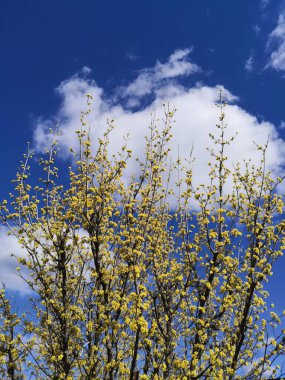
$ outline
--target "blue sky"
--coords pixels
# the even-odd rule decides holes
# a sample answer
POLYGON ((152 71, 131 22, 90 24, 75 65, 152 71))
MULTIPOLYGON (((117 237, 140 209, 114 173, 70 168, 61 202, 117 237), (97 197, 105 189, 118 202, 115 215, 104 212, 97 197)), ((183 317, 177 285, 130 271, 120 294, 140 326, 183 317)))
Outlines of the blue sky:
MULTIPOLYGON (((285 76, 285 2, 280 0, 214 0, 45 0, 0 0, 0 94, 1 138, 0 142, 1 182, 1 196, 5 196, 11 187, 10 183, 29 140, 39 152, 47 140, 47 128, 59 122, 63 132, 62 157, 68 159, 67 146, 74 144, 74 130, 78 125, 80 110, 85 107, 85 93, 90 92, 95 96, 94 123, 94 135, 98 134, 108 116, 114 117, 118 124, 117 138, 137 127, 133 135, 133 144, 137 145, 145 132, 150 119, 150 112, 160 108, 165 100, 177 108, 177 131, 174 142, 181 144, 183 154, 194 143, 198 160, 197 171, 202 182, 206 177, 206 158, 203 152, 208 143, 207 137, 216 120, 217 110, 212 106, 217 98, 220 86, 234 103, 227 109, 229 133, 240 132, 240 139, 232 150, 230 159, 234 162, 237 158, 250 157, 258 161, 252 141, 265 142, 269 133, 271 137, 268 161, 269 168, 279 174, 285 163, 285 111, 284 103, 285 76)), ((13 265, 7 257, 11 249, 17 250, 15 242, 8 243, 2 229, 0 235, 6 250, 0 261, 6 282, 13 282, 7 274, 13 265)), ((273 299, 283 301, 277 287, 281 284, 283 271, 280 264, 276 270, 276 280, 272 281, 273 299)))

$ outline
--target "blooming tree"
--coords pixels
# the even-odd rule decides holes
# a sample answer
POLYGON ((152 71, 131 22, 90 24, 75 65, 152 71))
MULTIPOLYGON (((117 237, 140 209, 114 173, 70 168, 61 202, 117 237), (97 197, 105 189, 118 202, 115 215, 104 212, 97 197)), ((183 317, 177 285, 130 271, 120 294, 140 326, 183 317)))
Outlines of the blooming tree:
POLYGON ((191 161, 186 168, 179 156, 175 164, 169 165, 171 126, 175 111, 166 107, 162 129, 153 120, 146 140, 144 160, 138 160, 140 171, 127 180, 124 174, 132 155, 126 143, 115 156, 108 153, 109 140, 113 127, 111 121, 103 136, 95 144, 91 141, 85 119, 89 111, 82 113, 81 128, 77 131, 79 151, 73 152, 74 164, 70 167, 68 184, 61 183, 55 161, 57 149, 55 140, 40 163, 44 174, 35 187, 30 177, 31 152, 26 153, 15 181, 15 192, 1 204, 1 220, 24 248, 28 256, 19 259, 19 273, 31 288, 34 312, 21 318, 11 314, 9 302, 1 292, 0 372, 10 379, 29 377, 39 379, 130 379, 174 379, 261 379, 279 373, 280 355, 284 353, 284 341, 280 318, 267 304, 264 286, 272 273, 272 267, 284 248, 283 196, 275 190, 284 178, 273 178, 266 170, 266 145, 257 147, 261 153, 260 166, 254 166, 250 162, 232 167, 227 163, 226 152, 233 138, 227 138, 223 100, 221 98, 219 121, 216 131, 210 137, 214 143, 210 155, 208 184, 193 186, 191 161), (174 190, 170 178, 178 177, 174 190), (168 202, 170 198, 176 197, 175 207, 168 202), (23 328, 24 335, 18 333, 23 328))

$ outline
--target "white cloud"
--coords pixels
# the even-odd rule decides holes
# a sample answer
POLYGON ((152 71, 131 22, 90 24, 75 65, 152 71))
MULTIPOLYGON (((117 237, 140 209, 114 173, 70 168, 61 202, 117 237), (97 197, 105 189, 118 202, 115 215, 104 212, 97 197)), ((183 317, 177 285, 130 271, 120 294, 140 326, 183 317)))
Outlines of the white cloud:
MULTIPOLYGON (((26 267, 18 263, 17 257, 29 259, 28 251, 22 247, 15 236, 8 234, 9 230, 6 226, 0 226, 0 244, 1 248, 0 259, 0 290, 4 284, 7 289, 17 291, 24 295, 33 292, 29 285, 20 277, 19 273, 27 280, 30 280, 29 271, 26 267), (20 268, 20 272, 15 269, 18 267, 20 268)), ((43 246, 47 247, 52 246, 52 242, 43 238, 40 230, 36 233, 38 241, 42 242, 43 246)), ((77 232, 78 237, 83 240, 88 236, 84 230, 80 229, 77 232)), ((40 246, 37 249, 37 257, 41 260, 43 256, 43 251, 40 246)), ((84 275, 88 277, 90 275, 85 271, 84 275)), ((71 239, 69 243, 72 243, 71 239)))
POLYGON ((251 54, 247 60, 246 59, 245 65, 244 67, 247 72, 250 73, 253 71, 254 59, 253 54, 251 54))
POLYGON ((266 67, 270 67, 278 71, 285 71, 285 14, 280 14, 278 20, 277 24, 274 30, 270 34, 268 38, 267 45, 267 50, 271 51, 270 59, 266 67))
MULTIPOLYGON (((102 88, 99 88, 93 80, 76 75, 60 84, 56 91, 62 98, 61 108, 55 118, 60 120, 60 124, 63 135, 61 141, 62 154, 68 155, 70 146, 76 150, 78 145, 74 131, 78 129, 79 125, 80 112, 86 109, 86 94, 91 93, 94 97, 94 106, 89 118, 91 135, 95 140, 105 129, 107 119, 114 119, 116 127, 112 135, 110 145, 111 153, 116 153, 123 142, 123 136, 130 135, 130 146, 134 151, 136 155, 142 157, 144 148, 144 137, 148 132, 147 128, 150 123, 150 116, 154 111, 157 119, 163 119, 163 103, 168 103, 177 109, 173 131, 174 136, 171 147, 171 155, 174 160, 177 156, 178 143, 181 156, 187 157, 194 143, 194 154, 196 158, 194 166, 194 176, 197 183, 208 183, 208 163, 210 157, 206 149, 211 144, 208 135, 214 132, 218 117, 218 109, 214 106, 218 99, 220 86, 210 87, 205 85, 186 87, 171 79, 192 71, 183 60, 187 55, 185 51, 176 51, 165 64, 156 63, 154 67, 140 72, 137 78, 125 88, 125 93, 121 93, 122 100, 115 96, 106 97, 102 88), (145 92, 151 92, 153 99, 151 103, 143 107, 140 98, 145 92), (140 106, 138 110, 133 110, 123 105, 125 99, 133 100, 140 106), (149 80, 143 81, 144 75, 154 78, 155 85, 149 80)), ((279 173, 281 167, 285 162, 285 142, 280 138, 274 125, 265 121, 259 121, 256 117, 237 105, 238 99, 225 88, 226 97, 234 103, 227 105, 226 114, 228 124, 226 133, 228 137, 238 134, 231 147, 226 152, 229 158, 229 165, 250 158, 255 165, 260 162, 260 155, 253 142, 264 144, 270 134, 270 142, 267 154, 267 167, 275 173, 279 173)), ((35 131, 35 142, 38 148, 41 148, 48 135, 46 126, 50 126, 51 120, 40 120, 35 131)), ((131 170, 136 170, 136 165, 133 160, 131 170)))
POLYGON ((161 87, 164 82, 173 81, 179 77, 184 77, 198 72, 201 70, 197 64, 190 62, 189 56, 193 49, 190 48, 186 49, 180 49, 173 52, 165 64, 157 61, 154 67, 148 68, 141 70, 138 76, 133 82, 126 86, 118 88, 117 91, 118 98, 127 98, 130 100, 127 106, 134 106, 139 104, 139 99, 151 93, 161 87))
POLYGON ((3 283, 7 288, 12 290, 16 290, 22 293, 26 293, 31 292, 25 281, 21 279, 16 270, 19 265, 16 257, 25 257, 26 255, 24 250, 18 243, 16 237, 12 236, 8 236, 8 230, 6 227, 0 226, 0 244, 1 248, 0 259, 0 284, 3 283))

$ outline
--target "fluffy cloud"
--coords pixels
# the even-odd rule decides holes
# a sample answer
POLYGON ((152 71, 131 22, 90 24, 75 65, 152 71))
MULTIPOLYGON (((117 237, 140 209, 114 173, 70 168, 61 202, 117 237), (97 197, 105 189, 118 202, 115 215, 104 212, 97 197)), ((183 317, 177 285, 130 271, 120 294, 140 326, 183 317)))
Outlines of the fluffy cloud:
POLYGON ((280 14, 275 29, 269 34, 267 45, 267 49, 271 51, 270 58, 267 67, 270 67, 278 71, 285 71, 285 14, 280 14))
POLYGON ((17 257, 25 257, 25 252, 18 243, 16 238, 12 236, 8 236, 8 229, 2 226, 0 228, 0 244, 1 248, 0 263, 0 282, 4 284, 7 288, 12 290, 16 290, 24 294, 29 292, 30 290, 24 280, 23 281, 16 271, 16 267, 18 267, 17 257))
MULTIPOLYGON (((46 144, 48 137, 48 128, 53 124, 54 120, 60 120, 60 126, 63 135, 61 141, 61 154, 68 155, 70 146, 76 150, 77 142, 74 131, 78 129, 81 110, 86 110, 86 94, 91 93, 94 98, 94 106, 89 118, 91 136, 96 139, 106 129, 106 119, 114 119, 116 127, 112 135, 110 148, 112 153, 116 153, 123 142, 123 136, 130 135, 130 146, 134 151, 136 155, 141 157, 143 153, 143 143, 151 117, 152 112, 158 120, 163 118, 163 103, 169 103, 171 107, 177 107, 173 129, 174 136, 171 147, 171 154, 173 159, 177 158, 178 146, 181 156, 188 157, 193 144, 195 158, 194 173, 197 182, 205 183, 208 179, 208 162, 210 158, 206 149, 211 143, 208 137, 209 133, 213 133, 218 119, 218 109, 214 106, 218 99, 220 86, 211 87, 204 85, 185 87, 177 80, 184 75, 197 75, 199 66, 190 62, 188 56, 191 50, 180 50, 173 53, 166 63, 156 63, 153 67, 141 71, 135 80, 123 88, 116 89, 115 95, 107 97, 102 88, 98 87, 95 81, 88 77, 89 72, 80 73, 62 82, 56 90, 62 101, 58 114, 51 120, 39 120, 35 130, 35 145, 39 150, 46 144), (128 103, 124 103, 125 99, 130 100, 134 99, 139 104, 139 108, 134 110, 128 103), (143 106, 143 97, 151 92, 152 99, 147 106, 143 106), (118 99, 118 90, 122 91, 118 99)), ((267 157, 267 168, 278 174, 285 161, 285 144, 278 134, 274 125, 266 121, 258 120, 255 116, 238 106, 238 99, 226 89, 222 90, 231 103, 226 108, 227 124, 227 136, 230 137, 238 133, 236 138, 227 152, 230 164, 250 158, 253 163, 260 163, 260 155, 253 142, 264 144, 270 135, 270 141, 267 157)), ((132 171, 136 168, 133 162, 132 171)))

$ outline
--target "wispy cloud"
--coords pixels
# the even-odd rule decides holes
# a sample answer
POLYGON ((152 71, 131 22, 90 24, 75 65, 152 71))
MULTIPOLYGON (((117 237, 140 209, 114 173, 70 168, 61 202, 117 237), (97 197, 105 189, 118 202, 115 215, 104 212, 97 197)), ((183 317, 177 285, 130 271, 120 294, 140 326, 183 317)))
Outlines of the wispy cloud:
POLYGON ((248 58, 245 63, 245 66, 244 67, 247 72, 250 73, 253 71, 254 64, 254 60, 253 53, 251 53, 251 54, 248 58))
POLYGON ((261 29, 259 25, 254 25, 253 27, 254 33, 255 31, 256 36, 260 36, 259 35, 261 31, 261 29))
POLYGON ((269 4, 270 0, 261 0, 260 3, 260 7, 262 11, 265 11, 269 4))
POLYGON ((128 51, 125 55, 126 59, 130 61, 135 61, 139 58, 134 52, 130 51, 128 51))
POLYGON ((159 61, 152 67, 143 69, 139 73, 136 79, 131 83, 126 86, 117 89, 118 98, 129 98, 130 100, 128 104, 129 106, 138 105, 139 99, 162 87, 162 85, 168 85, 170 81, 174 81, 180 77, 185 77, 198 72, 202 69, 196 64, 191 62, 189 56, 192 51, 191 48, 175 50, 164 64, 159 61))
POLYGON ((268 63, 266 66, 267 68, 270 67, 278 71, 285 71, 285 14, 283 13, 279 15, 276 27, 270 34, 268 38, 267 45, 267 50, 271 52, 270 58, 268 63))

